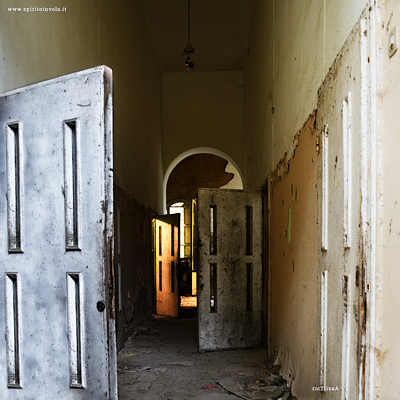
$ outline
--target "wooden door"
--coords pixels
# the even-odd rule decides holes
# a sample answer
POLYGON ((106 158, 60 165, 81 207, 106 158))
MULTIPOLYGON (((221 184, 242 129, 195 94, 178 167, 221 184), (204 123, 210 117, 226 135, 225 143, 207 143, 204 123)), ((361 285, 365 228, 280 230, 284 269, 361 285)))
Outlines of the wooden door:
POLYGON ((180 214, 169 215, 159 216, 154 219, 154 241, 155 263, 155 280, 156 302, 156 314, 176 318, 178 317, 179 301, 178 275, 179 249, 179 236, 180 214))

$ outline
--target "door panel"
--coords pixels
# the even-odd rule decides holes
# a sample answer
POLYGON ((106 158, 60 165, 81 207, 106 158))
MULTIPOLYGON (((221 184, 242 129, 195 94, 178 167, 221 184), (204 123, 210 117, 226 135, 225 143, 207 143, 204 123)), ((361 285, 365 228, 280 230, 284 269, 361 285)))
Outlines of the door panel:
MULTIPOLYGON (((360 33, 356 33, 350 42, 340 61, 335 66, 320 93, 318 108, 318 125, 322 132, 322 156, 320 160, 319 196, 320 200, 320 263, 321 357, 320 377, 322 386, 340 388, 342 400, 358 398, 358 331, 357 320, 363 318, 358 313, 359 288, 358 284, 362 261, 360 233, 361 187, 361 123, 362 119, 361 106, 362 92, 361 87, 362 79, 360 58, 360 33)), ((338 398, 337 392, 326 392, 326 398, 338 398)))
POLYGON ((112 124, 111 71, 105 66, 85 71, 26 87, 0 96, 0 359, 8 361, 0 364, 0 390, 3 399, 116 399, 116 372, 112 254, 112 209, 113 205, 112 148, 112 124))
POLYGON ((179 249, 179 236, 180 214, 174 214, 155 217, 154 229, 155 273, 156 297, 156 314, 176 318, 178 317, 179 299, 178 277, 179 249))
POLYGON ((197 202, 198 210, 197 226, 198 232, 198 282, 197 286, 198 304, 198 346, 200 351, 255 347, 262 346, 262 192, 246 192, 233 190, 199 189, 197 202))

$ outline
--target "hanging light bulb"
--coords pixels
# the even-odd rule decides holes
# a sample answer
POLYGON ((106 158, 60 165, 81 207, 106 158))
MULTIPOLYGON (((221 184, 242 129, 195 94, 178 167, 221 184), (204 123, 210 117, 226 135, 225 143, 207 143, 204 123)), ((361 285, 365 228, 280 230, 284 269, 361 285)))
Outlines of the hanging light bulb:
POLYGON ((194 64, 189 56, 187 56, 187 58, 185 62, 185 66, 189 69, 194 67, 194 64))
POLYGON ((190 42, 190 0, 188 0, 188 41, 183 51, 182 55, 186 55, 187 57, 185 63, 186 69, 190 69, 194 67, 194 63, 192 61, 190 57, 191 54, 194 54, 195 50, 195 49, 190 42))

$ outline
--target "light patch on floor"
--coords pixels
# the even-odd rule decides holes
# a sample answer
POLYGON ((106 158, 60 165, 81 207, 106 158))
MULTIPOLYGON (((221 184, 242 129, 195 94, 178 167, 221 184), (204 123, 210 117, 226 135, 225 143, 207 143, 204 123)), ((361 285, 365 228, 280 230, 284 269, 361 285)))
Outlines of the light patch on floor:
POLYGON ((180 299, 180 306, 183 307, 197 307, 197 297, 195 296, 181 296, 180 299))

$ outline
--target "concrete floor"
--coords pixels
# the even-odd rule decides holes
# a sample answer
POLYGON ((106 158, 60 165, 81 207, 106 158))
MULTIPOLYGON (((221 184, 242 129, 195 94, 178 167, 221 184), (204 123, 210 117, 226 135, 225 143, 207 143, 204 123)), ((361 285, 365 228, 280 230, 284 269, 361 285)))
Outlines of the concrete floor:
POLYGON ((267 353, 265 348, 259 349, 198 353, 196 347, 196 320, 192 318, 180 319, 168 319, 160 317, 153 317, 128 340, 118 356, 118 375, 119 399, 149 399, 153 400, 164 399, 174 400, 178 399, 221 400, 226 399, 234 400, 239 398, 250 399, 286 399, 291 398, 289 392, 282 393, 285 386, 281 379, 275 375, 277 369, 267 362, 267 353))

